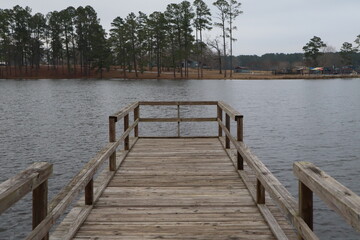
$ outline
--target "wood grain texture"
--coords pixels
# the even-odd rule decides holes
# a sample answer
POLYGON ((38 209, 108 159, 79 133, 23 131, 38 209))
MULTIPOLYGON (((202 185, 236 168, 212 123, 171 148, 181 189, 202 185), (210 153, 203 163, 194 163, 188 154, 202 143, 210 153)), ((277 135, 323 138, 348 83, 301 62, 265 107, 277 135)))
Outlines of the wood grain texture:
MULTIPOLYGON (((109 119, 109 142, 116 142, 116 123, 117 119, 113 117, 110 116, 109 119)), ((109 167, 110 171, 115 171, 116 167, 116 154, 115 152, 110 156, 109 161, 109 167)))
MULTIPOLYGON (((139 120, 140 114, 140 110, 138 105, 134 110, 134 122, 138 120, 139 120)), ((139 128, 138 124, 137 124, 134 129, 134 137, 139 137, 139 128)))
MULTIPOLYGON (((47 215, 48 211, 48 181, 46 180, 36 188, 33 190, 32 209, 32 229, 35 229, 47 215)), ((44 236, 42 240, 48 240, 49 238, 49 234, 46 234, 46 236, 44 236)))
POLYGON ((206 122, 217 121, 217 119, 215 118, 140 118, 140 122, 206 122))
POLYGON ((114 118, 115 120, 116 121, 117 121, 127 115, 132 111, 139 106, 139 102, 136 102, 132 103, 120 110, 119 112, 115 113, 114 114, 110 116, 110 118, 114 118))
POLYGON ((227 114, 232 118, 230 119, 237 121, 238 118, 242 118, 243 116, 242 114, 237 111, 229 105, 226 103, 222 101, 219 101, 218 104, 219 107, 227 114))
POLYGON ((140 101, 139 104, 140 105, 156 106, 177 105, 216 105, 219 103, 216 101, 140 101))
MULTIPOLYGON (((218 106, 217 107, 217 120, 221 122, 222 122, 223 117, 223 113, 222 109, 218 106)), ((221 137, 222 135, 222 130, 221 126, 218 126, 218 136, 221 137)))
MULTIPOLYGON (((230 126, 231 128, 230 122, 230 118, 229 114, 225 114, 225 118, 226 128, 229 133, 230 133, 230 129, 231 131, 230 126)), ((230 147, 230 140, 227 134, 226 137, 226 148, 229 149, 230 147)))
POLYGON ((28 193, 36 189, 40 185, 48 179, 52 173, 53 169, 51 164, 43 162, 38 162, 33 164, 26 169, 13 177, 4 182, 0 184, 0 214, 2 213, 22 198, 28 193))
MULTIPOLYGON (((293 171, 303 186, 299 189, 303 190, 304 194, 309 195, 308 190, 306 192, 306 188, 308 188, 313 192, 321 199, 331 208, 335 211, 341 216, 354 228, 360 232, 360 197, 349 189, 344 186, 327 174, 318 168, 314 164, 307 162, 296 162, 294 164, 293 171)), ((304 213, 311 210, 305 210, 312 207, 308 201, 304 201, 303 205, 301 206, 304 210, 304 213)), ((312 216, 308 216, 309 219, 312 216)))
POLYGON ((75 235, 74 239, 186 239, 275 239, 275 238, 242 180, 238 176, 237 172, 218 140, 209 138, 147 139, 140 138, 128 155, 119 169, 94 206, 88 217, 75 235))

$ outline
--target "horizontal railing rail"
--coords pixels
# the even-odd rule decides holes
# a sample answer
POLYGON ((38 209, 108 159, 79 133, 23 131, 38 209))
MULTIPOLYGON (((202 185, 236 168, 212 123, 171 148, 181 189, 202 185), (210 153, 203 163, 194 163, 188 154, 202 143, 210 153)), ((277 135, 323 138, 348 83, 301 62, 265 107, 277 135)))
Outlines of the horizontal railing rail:
POLYGON ((218 120, 215 118, 140 118, 140 122, 214 122, 218 120))
POLYGON ((347 223, 360 232, 360 196, 344 186, 313 164, 308 162, 296 162, 293 166, 293 171, 295 175, 299 180, 299 215, 304 218, 308 225, 312 227, 313 223, 313 192, 332 209, 345 219, 347 223))
MULTIPOLYGON (((15 176, 0 184, 0 214, 5 211, 21 199, 30 192, 33 191, 33 206, 32 204, 33 212, 32 221, 33 229, 37 227, 47 214, 48 206, 47 202, 48 194, 48 179, 51 175, 53 171, 53 165, 45 162, 38 162, 33 164, 25 170, 19 173, 15 176)), ((48 239, 47 233, 41 238, 48 239)))
POLYGON ((216 101, 141 101, 140 100, 139 105, 151 105, 155 106, 168 105, 218 105, 218 102, 216 101))
POLYGON ((169 122, 167 123, 173 122, 178 123, 177 128, 177 137, 181 137, 180 126, 181 122, 216 122, 218 118, 214 117, 190 117, 184 118, 186 117, 180 117, 180 106, 217 106, 219 102, 215 101, 140 101, 139 103, 138 101, 138 106, 177 106, 177 116, 175 117, 161 118, 153 118, 143 117, 139 118, 139 122, 156 122, 160 123, 169 122))

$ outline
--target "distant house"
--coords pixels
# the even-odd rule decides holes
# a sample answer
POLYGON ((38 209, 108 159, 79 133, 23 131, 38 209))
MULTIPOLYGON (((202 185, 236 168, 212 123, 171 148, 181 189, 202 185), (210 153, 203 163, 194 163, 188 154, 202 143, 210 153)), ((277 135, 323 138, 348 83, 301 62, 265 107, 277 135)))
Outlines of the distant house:
POLYGON ((245 67, 237 66, 239 67, 235 67, 234 72, 237 73, 251 73, 251 71, 246 67, 245 67))

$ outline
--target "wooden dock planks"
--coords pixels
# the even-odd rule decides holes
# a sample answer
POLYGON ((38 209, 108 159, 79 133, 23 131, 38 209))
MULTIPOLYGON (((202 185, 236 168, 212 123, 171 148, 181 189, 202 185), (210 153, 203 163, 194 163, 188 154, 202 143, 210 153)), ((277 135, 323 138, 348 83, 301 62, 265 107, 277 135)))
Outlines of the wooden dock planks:
POLYGON ((74 239, 234 239, 275 239, 253 200, 245 185, 239 177, 231 161, 216 138, 145 139, 141 137, 128 155, 123 164, 97 202, 86 220, 78 231, 74 239))

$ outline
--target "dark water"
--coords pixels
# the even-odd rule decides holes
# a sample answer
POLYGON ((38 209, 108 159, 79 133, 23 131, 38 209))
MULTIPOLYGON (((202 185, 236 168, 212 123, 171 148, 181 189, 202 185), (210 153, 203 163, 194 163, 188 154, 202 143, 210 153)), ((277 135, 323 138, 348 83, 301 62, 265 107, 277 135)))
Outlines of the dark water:
MULTIPOLYGON (((358 194, 360 193, 360 80, 336 80, 314 80, 232 81, 218 80, 201 81, 191 80, 185 81, 145 80, 0 80, 0 182, 5 180, 36 161, 46 161, 54 164, 54 173, 49 182, 50 199, 56 194, 107 141, 108 124, 108 116, 131 102, 139 100, 224 100, 245 115, 245 141, 287 188, 296 196, 297 192, 297 182, 292 173, 292 162, 297 161, 311 161, 358 194)), ((29 195, 25 200, 21 201, 0 217, 0 239, 22 239, 30 230, 31 207, 29 195)), ((341 218, 328 210, 326 206, 316 201, 315 208, 315 229, 321 239, 360 239, 360 235, 344 224, 341 218)), ((170 124, 160 125, 142 125, 139 132, 148 135, 156 130, 165 135, 176 135, 176 126, 170 124)), ((215 125, 199 125, 187 124, 182 127, 182 134, 187 135, 192 131, 199 134, 216 135, 215 125)), ((216 116, 215 108, 197 108, 203 112, 202 116, 216 116)), ((176 110, 168 108, 165 112, 165 116, 175 116, 176 110)), ((185 107, 182 111, 182 115, 196 115, 185 107)), ((140 113, 149 116, 154 113, 148 108, 140 113)))

